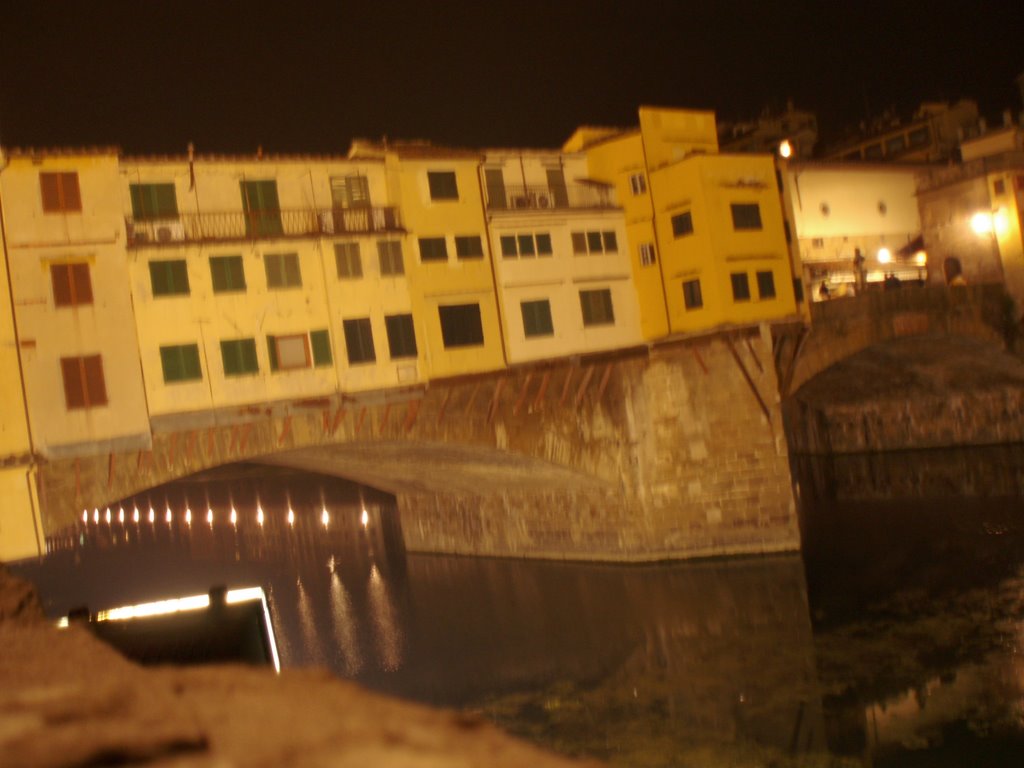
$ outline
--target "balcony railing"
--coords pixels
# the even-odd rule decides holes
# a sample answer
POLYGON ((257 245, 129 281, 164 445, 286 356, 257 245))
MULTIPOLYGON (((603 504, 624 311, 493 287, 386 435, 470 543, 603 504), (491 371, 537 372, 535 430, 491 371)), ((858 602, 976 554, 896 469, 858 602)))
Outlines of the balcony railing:
POLYGON ((171 217, 138 219, 126 216, 127 247, 222 241, 240 241, 258 239, 314 237, 344 234, 369 234, 402 231, 400 211, 394 207, 362 207, 343 209, 295 209, 198 213, 185 213, 171 217))
POLYGON ((492 211, 530 209, 535 210, 549 209, 560 210, 579 208, 617 208, 613 187, 603 185, 569 184, 565 186, 553 187, 544 185, 506 186, 496 190, 492 189, 487 192, 487 210, 492 211))

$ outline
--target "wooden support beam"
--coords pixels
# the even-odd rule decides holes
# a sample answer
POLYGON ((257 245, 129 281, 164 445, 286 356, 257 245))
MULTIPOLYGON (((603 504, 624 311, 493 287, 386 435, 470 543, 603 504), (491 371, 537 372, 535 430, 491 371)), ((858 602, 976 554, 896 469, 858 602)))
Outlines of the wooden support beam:
POLYGON ((366 406, 361 406, 355 429, 355 436, 357 437, 360 435, 365 419, 367 411, 366 406))
POLYGON ((340 426, 346 412, 345 408, 343 406, 339 406, 334 416, 330 431, 331 436, 335 434, 340 426))
POLYGON ((385 405, 383 413, 381 417, 378 430, 378 434, 382 434, 386 428, 392 405, 389 401, 385 405))
POLYGON ((107 489, 110 490, 113 486, 115 475, 116 459, 116 455, 114 452, 110 452, 108 462, 108 470, 107 489))
POLYGON ((764 373, 764 368, 757 355, 754 349, 751 341, 749 337, 745 341, 749 352, 754 361, 757 368, 760 373, 764 373))
POLYGON ((410 400, 408 403, 406 416, 403 425, 403 431, 407 433, 411 430, 415 423, 421 403, 421 400, 410 400))
POLYGON ((609 361, 606 365, 599 384, 596 399, 599 403, 603 397, 611 376, 615 363, 609 361))
POLYGON ((579 386, 575 398, 575 407, 579 407, 586 393, 587 388, 595 370, 595 366, 591 365, 586 370, 584 377, 579 386))
POLYGON ((527 373, 523 384, 520 391, 520 394, 513 408, 513 415, 517 415, 524 404, 526 400, 530 383, 532 379, 532 371, 527 373))
POLYGON ((559 400, 559 407, 564 406, 566 400, 570 389, 573 372, 573 368, 567 368, 567 375, 559 400))
POLYGON ((551 370, 546 370, 542 378, 540 386, 532 404, 532 409, 536 411, 542 409, 544 398, 550 382, 551 376, 551 370))
POLYGON ((169 468, 173 467, 177 451, 177 445, 179 434, 176 432, 171 434, 169 444, 168 459, 167 463, 169 468))
POLYGON ((782 381, 780 384, 780 396, 784 398, 788 396, 793 377, 795 373, 796 366, 809 334, 809 329, 804 325, 800 330, 795 346, 793 354, 790 359, 782 381))
POLYGON ((468 416, 473 406, 478 392, 480 387, 479 380, 474 385, 467 403, 465 410, 465 414, 468 416))
POLYGON ((730 337, 727 334, 724 339, 733 357, 742 374, 755 397, 766 419, 771 423, 771 419, 770 412, 755 383, 743 363, 730 337))
MULTIPOLYGON (((244 455, 246 451, 249 437, 253 428, 253 424, 250 422, 244 425, 241 432, 241 436, 239 446, 239 452, 244 455)), ((290 430, 290 423, 286 423, 286 427, 290 430)), ((287 419, 290 420, 292 416, 288 416, 287 419)))
POLYGON ((488 410, 488 414, 487 418, 488 422, 491 422, 495 416, 498 407, 500 395, 504 387, 506 380, 505 376, 498 379, 488 410))
POLYGON ((196 429, 189 432, 185 450, 186 461, 188 465, 192 465, 193 458, 198 440, 198 433, 196 429))
MULTIPOLYGON (((277 442, 279 446, 284 444, 287 438, 291 435, 292 429, 292 421, 293 417, 292 414, 287 414, 284 419, 284 424, 281 433, 278 437, 277 442)), ((246 424, 247 429, 251 427, 251 424, 246 424)))
POLYGON ((329 408, 324 408, 321 413, 322 417, 322 431, 324 435, 330 434, 331 420, 331 412, 329 408))
POLYGON ((216 427, 212 427, 207 430, 207 460, 211 462, 215 460, 216 456, 216 427))
POLYGON ((448 387, 439 409, 437 420, 438 426, 443 421, 448 403, 452 393, 452 389, 448 387))
POLYGON ((76 507, 81 501, 82 496, 81 489, 81 473, 80 458, 76 457, 74 463, 75 487, 75 491, 76 507))
POLYGON ((690 349, 693 356, 699 365, 705 375, 709 372, 708 368, 698 350, 695 346, 691 346, 690 349))

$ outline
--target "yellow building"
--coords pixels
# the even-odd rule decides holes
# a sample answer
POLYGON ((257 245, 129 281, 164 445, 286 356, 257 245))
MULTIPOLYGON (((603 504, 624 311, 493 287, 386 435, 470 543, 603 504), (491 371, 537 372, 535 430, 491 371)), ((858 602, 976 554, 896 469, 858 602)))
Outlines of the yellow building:
POLYGON ((506 365, 491 258, 487 241, 478 169, 481 153, 432 146, 421 142, 400 143, 388 146, 356 140, 348 156, 355 161, 383 159, 389 177, 395 177, 403 220, 410 239, 406 265, 419 350, 430 378, 453 376, 499 369, 506 365))
POLYGON ((623 200, 635 287, 639 301, 643 338, 654 339, 672 334, 794 316, 797 310, 792 268, 772 155, 719 155, 714 115, 710 112, 640 107, 638 129, 626 130, 581 128, 565 143, 565 151, 586 151, 591 176, 612 183, 623 200))
POLYGON ((408 248, 400 215, 381 160, 353 162, 343 158, 226 158, 128 159, 122 163, 123 193, 140 345, 152 418, 271 401, 300 400, 418 382, 423 378, 410 321, 411 305, 405 268, 408 248))
POLYGON ((481 169, 491 250, 499 295, 509 364, 631 346, 641 343, 637 298, 633 286, 624 217, 612 186, 589 179, 585 154, 537 150, 488 150, 481 169))

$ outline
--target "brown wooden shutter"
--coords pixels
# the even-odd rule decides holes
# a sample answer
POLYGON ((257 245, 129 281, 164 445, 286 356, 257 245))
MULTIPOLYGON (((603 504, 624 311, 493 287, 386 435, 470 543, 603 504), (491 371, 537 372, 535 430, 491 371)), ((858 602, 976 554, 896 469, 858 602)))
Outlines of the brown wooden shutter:
POLYGON ((53 291, 54 301, 55 306, 67 306, 73 304, 72 289, 71 283, 72 279, 70 268, 72 265, 60 263, 62 264, 51 264, 50 268, 53 291))
POLYGON ((83 358, 83 362, 88 402, 88 406, 106 405, 107 401, 101 355, 94 355, 83 358))
POLYGON ((57 212, 62 210, 61 205, 60 179, 59 174, 51 173, 40 173, 40 185, 42 197, 42 203, 44 212, 57 212))
POLYGON ((86 400, 81 358, 61 358, 61 365, 67 409, 86 408, 86 400))
POLYGON ((71 284, 73 291, 73 300, 75 304, 93 304, 93 297, 89 266, 87 263, 76 263, 71 265, 71 284))
POLYGON ((63 210, 68 211, 82 211, 81 199, 78 176, 76 172, 61 173, 61 188, 63 200, 63 210))

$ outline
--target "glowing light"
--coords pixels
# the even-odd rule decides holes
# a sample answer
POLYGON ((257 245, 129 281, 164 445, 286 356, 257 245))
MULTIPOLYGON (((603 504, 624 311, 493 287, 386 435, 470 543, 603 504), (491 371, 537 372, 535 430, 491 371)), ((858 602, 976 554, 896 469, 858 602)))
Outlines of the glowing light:
POLYGON ((87 523, 88 521, 88 511, 84 509, 82 515, 83 523, 87 523))
POLYGON ((151 506, 149 509, 148 516, 148 520, 150 523, 154 523, 155 519, 155 511, 151 506))
POLYGON ((133 510, 133 522, 138 523, 140 519, 140 514, 139 510, 137 506, 135 506, 133 510))
POLYGON ((927 253, 923 250, 915 253, 913 258, 916 265, 921 267, 926 266, 927 262, 927 253))
POLYGON ((214 519, 214 514, 212 508, 208 507, 206 519, 207 523, 212 527, 214 519))
POLYGON ((325 506, 322 511, 321 519, 322 525, 326 528, 329 524, 330 519, 328 511, 325 506))
POLYGON ((93 515, 93 522, 98 524, 99 520, 99 512, 98 508, 94 508, 93 515))
POLYGON ((779 145, 778 151, 780 156, 784 158, 788 158, 792 156, 793 148, 791 143, 788 139, 784 139, 779 145))
POLYGON ((112 514, 110 508, 108 507, 105 511, 105 521, 108 525, 110 523, 112 518, 112 514))
POLYGON ((977 212, 972 217, 970 221, 971 229, 978 235, 990 234, 993 230, 993 217, 991 213, 985 212, 977 212))
POLYGON ((368 515, 368 511, 364 508, 361 515, 361 523, 364 528, 368 526, 369 517, 368 515))
POLYGON ((265 517, 264 512, 258 503, 257 510, 257 519, 258 525, 263 526, 265 517))
POLYGON ((233 526, 237 526, 237 513, 236 509, 232 506, 230 513, 230 521, 233 526))
POLYGON ((125 620, 142 617, 162 615, 200 609, 209 607, 209 595, 197 595, 121 607, 97 612, 96 621, 110 621, 125 620))
POLYGON ((172 523, 173 517, 172 511, 169 506, 166 508, 165 519, 168 525, 172 523))
POLYGON ((879 263, 883 264, 887 264, 891 263, 892 259, 892 253, 887 247, 883 247, 878 250, 877 255, 877 259, 879 263))
POLYGON ((57 628, 67 628, 69 625, 69 621, 67 617, 63 617, 57 621, 57 628))
POLYGON ((191 526, 192 520, 192 514, 191 509, 187 507, 185 514, 185 520, 187 525, 191 526))
POLYGON ((289 506, 287 518, 287 521, 290 526, 294 526, 295 517, 293 509, 292 510, 289 506))
POLYGON ((120 507, 118 513, 118 521, 123 524, 125 521, 125 512, 123 508, 124 507, 120 507))
POLYGON ((1006 234, 1009 228, 1009 222, 1006 210, 1001 208, 993 214, 993 226, 997 235, 1002 236, 1006 234))

